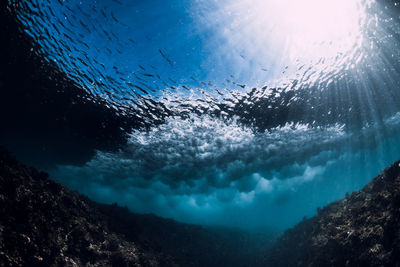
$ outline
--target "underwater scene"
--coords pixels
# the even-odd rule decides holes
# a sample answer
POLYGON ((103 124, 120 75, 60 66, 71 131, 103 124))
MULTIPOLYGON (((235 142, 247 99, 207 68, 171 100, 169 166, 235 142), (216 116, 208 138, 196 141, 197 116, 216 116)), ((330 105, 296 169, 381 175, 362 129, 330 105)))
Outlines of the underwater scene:
POLYGON ((400 266, 400 163, 394 163, 400 159, 400 2, 392 0, 94 0, 6 0, 1 3, 0 134, 0 266, 400 266))

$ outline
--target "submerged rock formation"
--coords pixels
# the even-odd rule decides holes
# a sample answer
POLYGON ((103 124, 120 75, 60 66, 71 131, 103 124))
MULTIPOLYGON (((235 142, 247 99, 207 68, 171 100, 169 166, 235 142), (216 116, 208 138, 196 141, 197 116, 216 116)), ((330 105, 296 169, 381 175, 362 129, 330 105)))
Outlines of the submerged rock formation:
POLYGON ((140 215, 132 213, 126 208, 110 205, 99 204, 49 179, 47 174, 21 164, 0 147, 0 266, 250 266, 262 266, 261 256, 270 239, 264 235, 257 237, 239 230, 215 229, 181 223, 151 215, 140 215))
POLYGON ((400 266, 400 161, 386 169, 361 190, 348 195, 343 199, 335 202, 319 210, 317 215, 309 219, 305 219, 295 227, 287 231, 268 254, 268 261, 270 266, 400 266))
POLYGON ((400 161, 385 170, 361 190, 354 193, 319 210, 317 215, 310 219, 306 219, 285 233, 268 252, 271 239, 264 235, 259 237, 237 230, 215 229, 181 223, 151 215, 140 215, 132 213, 126 208, 96 203, 81 195, 64 187, 48 178, 47 174, 21 164, 0 147, 0 266, 400 266, 400 161))
POLYGON ((48 179, 47 174, 25 166, 16 161, 6 151, 0 150, 0 266, 81 266, 89 263, 99 267, 109 264, 124 266, 146 265, 151 266, 159 265, 163 260, 168 262, 168 259, 154 252, 150 253, 146 252, 144 248, 133 242, 129 242, 124 236, 111 231, 103 214, 97 209, 92 204, 88 199, 48 179))

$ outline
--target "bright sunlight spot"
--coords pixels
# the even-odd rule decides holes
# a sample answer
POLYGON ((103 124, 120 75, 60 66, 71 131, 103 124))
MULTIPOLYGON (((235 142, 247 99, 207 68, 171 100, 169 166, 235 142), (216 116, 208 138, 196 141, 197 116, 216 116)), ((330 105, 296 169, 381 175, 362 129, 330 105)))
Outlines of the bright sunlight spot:
POLYGON ((272 31, 273 35, 282 35, 286 38, 285 42, 292 59, 307 59, 311 60, 334 57, 342 53, 346 53, 358 46, 362 40, 360 27, 362 16, 361 8, 357 0, 272 0, 268 1, 252 0, 246 0, 248 6, 252 6, 257 12, 258 19, 262 19, 264 25, 273 24, 272 31))
MULTIPOLYGON (((314 75, 306 78, 310 83, 317 79, 324 80, 322 73, 337 73, 341 70, 353 66, 362 55, 358 53, 361 49, 366 20, 366 7, 371 0, 222 0, 220 1, 195 1, 192 14, 201 32, 206 32, 204 42, 209 52, 209 69, 219 62, 229 62, 227 69, 236 77, 242 78, 250 85, 252 80, 259 81, 261 85, 268 80, 268 84, 275 84, 271 81, 277 81, 291 79, 296 75, 300 76, 311 66, 314 75), (236 69, 229 66, 238 66, 236 69)), ((219 76, 230 76, 225 73, 218 73, 219 76)), ((207 77, 213 80, 217 77, 207 77)))

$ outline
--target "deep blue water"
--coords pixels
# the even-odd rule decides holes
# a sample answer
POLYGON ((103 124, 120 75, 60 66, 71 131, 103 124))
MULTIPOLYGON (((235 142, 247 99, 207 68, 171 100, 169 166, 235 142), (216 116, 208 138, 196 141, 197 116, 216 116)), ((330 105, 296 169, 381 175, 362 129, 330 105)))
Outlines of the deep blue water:
POLYGON ((24 32, 33 38, 37 45, 31 51, 53 63, 85 92, 89 101, 100 102, 121 116, 136 116, 139 122, 123 130, 128 137, 119 150, 109 151, 98 149, 92 158, 82 164, 68 164, 61 162, 48 170, 54 178, 100 202, 125 204, 134 212, 149 213, 197 224, 216 224, 246 228, 269 228, 282 230, 292 226, 306 216, 312 216, 317 208, 343 197, 348 192, 360 189, 384 168, 400 157, 400 48, 399 5, 396 1, 348 0, 261 1, 251 0, 195 1, 142 1, 106 0, 94 1, 60 0, 10 1, 9 12, 16 15, 24 32))

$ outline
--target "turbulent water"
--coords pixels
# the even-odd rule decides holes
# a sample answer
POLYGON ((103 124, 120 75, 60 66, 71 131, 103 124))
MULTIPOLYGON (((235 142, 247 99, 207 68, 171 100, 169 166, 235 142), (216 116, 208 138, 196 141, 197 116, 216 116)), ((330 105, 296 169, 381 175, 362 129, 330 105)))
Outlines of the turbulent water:
POLYGON ((190 223, 218 224, 248 228, 265 228, 284 229, 315 212, 317 207, 344 196, 348 192, 358 189, 382 169, 400 156, 400 50, 399 3, 392 1, 322 1, 304 0, 301 4, 289 0, 283 1, 230 0, 220 1, 88 1, 10 1, 7 9, 19 21, 21 29, 36 41, 32 51, 54 65, 85 92, 90 101, 102 103, 121 116, 134 116, 137 123, 126 128, 127 140, 119 151, 97 151, 95 156, 82 166, 61 165, 49 171, 61 182, 101 202, 116 202, 126 205, 135 212, 152 213, 190 223))

